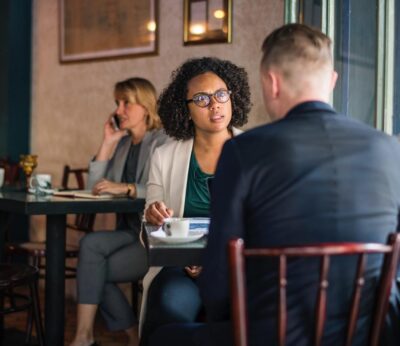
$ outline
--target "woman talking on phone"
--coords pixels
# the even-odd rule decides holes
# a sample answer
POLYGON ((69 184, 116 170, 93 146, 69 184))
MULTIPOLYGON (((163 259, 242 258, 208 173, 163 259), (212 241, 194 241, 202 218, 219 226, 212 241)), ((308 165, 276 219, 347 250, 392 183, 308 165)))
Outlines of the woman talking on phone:
MULTIPOLYGON (((95 345, 93 327, 98 306, 110 330, 125 330, 128 337, 128 346, 137 345, 137 319, 123 293, 116 283, 135 281, 143 277, 148 268, 145 250, 139 241, 140 217, 136 212, 128 214, 117 214, 116 232, 98 231, 88 234, 81 240, 77 276, 78 305, 77 312, 77 330, 71 346, 82 346, 95 345)), ((168 138, 161 128, 161 122, 156 110, 156 92, 154 87, 148 80, 141 78, 132 78, 116 83, 114 90, 116 109, 104 124, 103 137, 99 150, 89 166, 88 186, 96 194, 107 194, 127 196, 131 198, 144 198, 150 163, 150 158, 155 148, 164 143, 168 138)))

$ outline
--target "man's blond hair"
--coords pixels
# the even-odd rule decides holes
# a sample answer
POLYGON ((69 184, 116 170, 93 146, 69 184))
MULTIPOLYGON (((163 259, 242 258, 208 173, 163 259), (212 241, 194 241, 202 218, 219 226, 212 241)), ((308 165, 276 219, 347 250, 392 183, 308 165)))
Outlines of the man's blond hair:
POLYGON ((279 68, 285 79, 293 81, 299 76, 303 76, 306 74, 317 74, 322 71, 332 70, 331 39, 318 30, 303 24, 289 24, 281 27, 272 32, 264 41, 262 46, 263 56, 261 62, 261 67, 266 71, 273 67, 279 68))

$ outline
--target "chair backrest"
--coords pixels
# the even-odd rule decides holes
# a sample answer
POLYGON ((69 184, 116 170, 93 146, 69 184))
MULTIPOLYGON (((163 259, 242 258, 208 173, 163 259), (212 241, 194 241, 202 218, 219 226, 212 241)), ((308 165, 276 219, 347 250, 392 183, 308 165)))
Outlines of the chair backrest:
POLYGON ((62 188, 65 190, 75 189, 79 189, 81 190, 85 188, 85 177, 88 173, 88 168, 78 168, 72 169, 69 165, 65 165, 64 167, 62 179, 62 188), (74 175, 76 180, 76 184, 78 184, 73 188, 71 188, 71 178, 70 180, 71 175, 74 175))
MULTIPOLYGON (((62 188, 66 190, 76 189, 76 188, 81 190, 85 189, 85 175, 87 176, 88 172, 88 168, 76 168, 72 169, 69 165, 65 165, 63 170, 62 183, 62 188), (75 187, 71 188, 71 176, 75 176, 76 183, 75 187)), ((84 232, 89 232, 93 231, 96 214, 76 214, 75 219, 73 224, 68 224, 68 227, 72 229, 84 232)))
POLYGON ((15 185, 19 182, 19 177, 20 167, 18 162, 13 162, 7 157, 2 157, 4 158, 0 158, 0 167, 5 169, 4 184, 7 185, 15 185))
POLYGON ((351 345, 356 326, 360 304, 361 292, 364 282, 364 273, 368 254, 384 254, 384 259, 381 270, 381 274, 378 289, 375 293, 375 305, 372 316, 373 320, 370 329, 370 345, 378 345, 381 332, 389 303, 389 297, 392 283, 396 273, 400 250, 400 234, 394 233, 389 236, 387 245, 370 243, 334 243, 306 246, 271 248, 245 248, 243 239, 234 239, 229 242, 229 263, 230 277, 232 320, 235 346, 248 346, 248 327, 246 293, 246 283, 245 260, 251 257, 274 257, 279 259, 279 272, 278 309, 278 329, 277 334, 280 346, 285 346, 287 321, 286 297, 287 275, 287 259, 293 257, 320 257, 321 261, 318 294, 316 302, 314 344, 321 345, 326 315, 329 264, 331 256, 344 255, 358 255, 358 261, 351 304, 348 319, 345 345, 351 345))

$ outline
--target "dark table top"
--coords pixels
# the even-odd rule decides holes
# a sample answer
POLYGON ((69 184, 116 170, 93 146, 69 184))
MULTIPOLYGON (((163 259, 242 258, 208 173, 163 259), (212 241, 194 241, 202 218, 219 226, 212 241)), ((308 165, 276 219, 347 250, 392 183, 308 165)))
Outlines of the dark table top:
POLYGON ((133 212, 142 211, 145 203, 144 199, 116 198, 108 199, 90 199, 63 197, 49 195, 45 196, 37 196, 21 190, 4 189, 0 191, 0 211, 5 212, 21 213, 29 215, 38 215, 43 214, 48 215, 65 214, 84 213, 133 212))

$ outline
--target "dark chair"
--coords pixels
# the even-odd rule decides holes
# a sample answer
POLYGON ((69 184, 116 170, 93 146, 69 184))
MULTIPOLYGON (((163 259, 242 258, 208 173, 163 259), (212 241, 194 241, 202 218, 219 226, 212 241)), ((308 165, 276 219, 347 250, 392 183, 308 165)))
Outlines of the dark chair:
POLYGON ((369 345, 374 346, 379 344, 379 339, 388 307, 390 290, 396 273, 400 250, 400 235, 396 233, 389 236, 387 244, 339 243, 321 244, 313 246, 301 246, 274 248, 245 248, 242 238, 229 241, 229 256, 232 320, 235 346, 248 346, 248 323, 247 314, 245 260, 253 257, 272 257, 279 258, 279 281, 278 316, 278 329, 277 333, 280 346, 285 345, 287 321, 286 299, 287 273, 287 259, 293 257, 311 257, 316 256, 321 257, 321 263, 317 301, 316 299, 314 345, 321 345, 326 317, 329 262, 331 256, 344 255, 358 255, 358 261, 356 275, 354 281, 354 290, 349 311, 345 345, 350 345, 355 332, 360 303, 361 293, 364 283, 364 273, 366 261, 368 254, 384 254, 384 260, 382 265, 379 285, 375 295, 375 306, 371 315, 373 319, 370 328, 369 345))
POLYGON ((65 165, 64 167, 61 186, 63 187, 61 188, 65 190, 80 189, 84 189, 86 184, 85 185, 85 181, 84 176, 88 174, 88 168, 82 168, 72 169, 69 165, 65 165), (71 181, 71 175, 74 175, 76 180, 75 185, 71 186, 72 182, 71 181))
MULTIPOLYGON (((43 270, 45 266, 43 262, 46 256, 46 246, 45 242, 26 242, 24 243, 12 243, 6 245, 6 254, 9 259, 12 255, 27 254, 32 260, 31 264, 43 270)), ((74 216, 74 223, 67 223, 67 230, 76 231, 87 233, 93 231, 95 219, 95 214, 78 214, 74 216)), ((63 169, 62 186, 65 189, 70 189, 71 183, 71 175, 75 176, 78 189, 84 189, 84 181, 85 183, 84 174, 88 173, 88 168, 78 169, 72 169, 67 165, 63 169)), ((71 258, 77 258, 79 253, 79 245, 67 244, 65 253, 66 259, 71 258)), ((73 267, 66 265, 65 270, 65 278, 76 278, 76 267, 73 267)), ((45 277, 42 273, 40 277, 45 277)))
POLYGON ((44 345, 44 339, 42 322, 41 318, 37 282, 38 284, 38 279, 39 269, 30 265, 18 264, 0 264, 0 317, 16 312, 19 312, 27 309, 29 314, 28 320, 25 344, 30 344, 32 333, 33 321, 34 321, 37 338, 39 345, 44 345), (16 288, 26 286, 30 293, 21 293, 21 291, 16 292, 16 288))
POLYGON ((5 168, 4 184, 7 185, 17 185, 19 181, 19 177, 20 169, 19 164, 20 163, 11 161, 8 157, 2 157, 4 158, 0 158, 0 168, 5 168))

